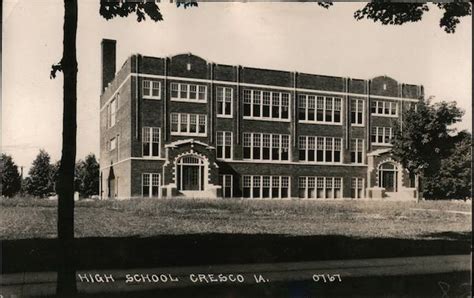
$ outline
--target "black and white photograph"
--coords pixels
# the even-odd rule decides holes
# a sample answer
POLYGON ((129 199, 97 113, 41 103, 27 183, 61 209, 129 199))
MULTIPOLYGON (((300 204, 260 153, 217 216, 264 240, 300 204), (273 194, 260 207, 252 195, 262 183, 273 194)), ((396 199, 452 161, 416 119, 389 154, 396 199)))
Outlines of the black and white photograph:
POLYGON ((45 297, 472 297, 472 3, 467 1, 421 2, 213 1, 179 0, 4 0, 1 5, 1 71, 0 298, 45 297))

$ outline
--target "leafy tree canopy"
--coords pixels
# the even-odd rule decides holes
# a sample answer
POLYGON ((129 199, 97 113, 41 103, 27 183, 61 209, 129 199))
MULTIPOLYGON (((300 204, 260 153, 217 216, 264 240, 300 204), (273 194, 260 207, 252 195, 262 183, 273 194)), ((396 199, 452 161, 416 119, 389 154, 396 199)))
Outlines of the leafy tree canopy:
POLYGON ((50 163, 50 157, 48 153, 41 149, 36 158, 33 162, 32 166, 29 171, 29 178, 26 187, 26 191, 30 194, 34 196, 41 197, 46 197, 50 193, 54 191, 54 182, 53 177, 54 171, 52 166, 50 163))
POLYGON ((1 168, 1 192, 3 196, 12 197, 20 191, 21 187, 21 179, 17 166, 13 161, 12 157, 6 154, 2 153, 0 162, 1 168))

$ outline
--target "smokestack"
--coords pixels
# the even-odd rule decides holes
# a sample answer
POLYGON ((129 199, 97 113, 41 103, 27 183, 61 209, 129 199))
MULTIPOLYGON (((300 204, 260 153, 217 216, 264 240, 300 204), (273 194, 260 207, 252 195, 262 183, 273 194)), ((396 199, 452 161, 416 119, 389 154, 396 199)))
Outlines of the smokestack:
POLYGON ((101 45, 102 54, 101 52, 102 74, 102 88, 101 90, 103 94, 105 89, 115 76, 116 66, 116 40, 107 39, 103 39, 101 45))

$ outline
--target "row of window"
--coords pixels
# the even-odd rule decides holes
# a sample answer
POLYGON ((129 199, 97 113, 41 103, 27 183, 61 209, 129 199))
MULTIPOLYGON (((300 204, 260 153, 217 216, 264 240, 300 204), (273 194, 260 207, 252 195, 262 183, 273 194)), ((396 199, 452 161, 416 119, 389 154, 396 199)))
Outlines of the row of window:
POLYGON ((202 136, 207 136, 207 115, 203 114, 176 113, 171 113, 171 135, 179 135, 202 136))
POLYGON ((375 115, 379 115, 396 116, 398 115, 398 102, 388 101, 372 100, 371 103, 371 113, 375 115))
POLYGON ((299 95, 299 118, 302 122, 319 123, 330 123, 341 124, 341 104, 342 98, 337 98, 320 96, 308 95, 299 95))
POLYGON ((186 101, 207 102, 207 85, 201 85, 182 83, 171 83, 171 100, 182 101, 186 101))
POLYGON ((327 137, 305 136, 299 136, 299 161, 315 162, 342 163, 342 138, 327 137))
POLYGON ((390 144, 391 140, 393 136, 393 131, 392 127, 372 127, 371 134, 371 142, 374 144, 384 144, 382 145, 390 144))
POLYGON ((289 148, 290 136, 283 134, 252 133, 243 133, 243 158, 253 160, 267 160, 282 161, 289 160, 289 148))
MULTIPOLYGON (((243 198, 290 198, 290 176, 255 175, 243 175, 242 180, 243 198)), ((328 177, 302 176, 298 178, 298 194, 299 198, 310 199, 327 199, 342 198, 342 183, 343 179, 340 177, 328 177)), ((160 174, 156 173, 142 173, 142 195, 145 197, 158 197, 160 185, 160 174)), ((222 188, 222 197, 229 198, 234 196, 233 187, 233 175, 219 175, 219 184, 222 188)), ((364 178, 353 177, 351 180, 351 198, 364 198, 364 178)))
POLYGON ((290 94, 288 93, 245 89, 243 98, 244 106, 244 119, 266 119, 285 120, 289 120, 289 102, 290 94))

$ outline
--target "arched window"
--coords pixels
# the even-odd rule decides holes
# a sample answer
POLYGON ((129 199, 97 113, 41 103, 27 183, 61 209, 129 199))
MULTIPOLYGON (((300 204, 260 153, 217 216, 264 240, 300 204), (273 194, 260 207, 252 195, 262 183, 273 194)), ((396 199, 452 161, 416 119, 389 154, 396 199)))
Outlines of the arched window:
POLYGON ((176 178, 177 186, 178 190, 184 191, 189 190, 204 190, 205 169, 205 165, 204 160, 196 156, 190 155, 181 158, 177 161, 176 178))

